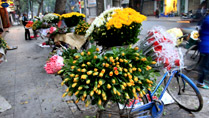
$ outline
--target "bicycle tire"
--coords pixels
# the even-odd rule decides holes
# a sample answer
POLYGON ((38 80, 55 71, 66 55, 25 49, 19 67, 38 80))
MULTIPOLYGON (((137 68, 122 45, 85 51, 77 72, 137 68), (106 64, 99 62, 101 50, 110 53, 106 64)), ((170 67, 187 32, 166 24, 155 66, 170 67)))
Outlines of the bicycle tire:
MULTIPOLYGON (((191 57, 193 56, 190 57, 191 52, 194 51, 193 49, 197 48, 197 45, 194 45, 190 47, 186 52, 184 56, 184 61, 185 59, 184 63, 186 67, 185 70, 188 71, 194 70, 198 65, 200 61, 200 54, 198 51, 194 58, 191 57)), ((196 53, 195 51, 194 53, 196 53)))
MULTIPOLYGON (((140 116, 137 116, 134 115, 141 112, 130 112, 130 115, 129 113, 129 109, 128 112, 125 113, 124 110, 121 116, 121 118, 125 118, 129 117, 132 118, 136 118, 140 116)), ((145 104, 149 102, 147 97, 145 94, 142 98, 143 105, 144 104, 145 104)), ((145 113, 141 115, 142 116, 151 114, 151 110, 144 110, 149 112, 150 113, 145 113)), ((143 112, 143 111, 142 110, 142 112, 143 112)))
MULTIPOLYGON (((169 86, 168 85, 167 91, 171 96, 177 103, 179 106, 188 111, 197 112, 201 110, 203 106, 203 99, 196 85, 186 76, 180 73, 176 77, 175 75, 175 80, 173 77, 172 79, 169 86), (196 97, 194 97, 190 94, 188 97, 184 97, 183 93, 184 94, 186 95, 187 92, 191 91, 192 89, 195 95, 196 93, 196 97), (181 84, 180 82, 182 82, 184 86, 185 84, 184 90, 180 84, 181 84), (190 101, 193 97, 195 99, 192 102, 190 101), (178 91, 181 91, 181 95, 179 95, 178 91), (177 90, 173 90, 171 89, 175 89, 178 88, 177 90), (178 77, 179 78, 179 85, 178 82, 178 77), (174 82, 172 81, 173 79, 174 81, 174 82), (175 82, 177 83, 174 83, 175 82), (185 91, 186 90, 188 91, 185 91), (184 100, 186 101, 183 101, 184 100), (195 108, 192 108, 193 107, 195 108)), ((166 85, 167 83, 168 77, 166 80, 165 78, 164 84, 166 85)))

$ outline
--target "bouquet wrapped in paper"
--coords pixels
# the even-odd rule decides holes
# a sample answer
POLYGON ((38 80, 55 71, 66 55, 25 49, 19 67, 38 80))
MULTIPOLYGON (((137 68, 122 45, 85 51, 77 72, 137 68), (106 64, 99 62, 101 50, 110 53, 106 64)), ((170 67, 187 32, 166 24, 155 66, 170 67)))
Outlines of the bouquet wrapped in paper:
POLYGON ((143 54, 147 56, 152 56, 150 57, 154 58, 157 63, 157 66, 162 66, 167 70, 171 70, 171 68, 176 67, 183 66, 183 58, 180 49, 176 48, 176 38, 172 35, 167 32, 166 31, 166 30, 161 27, 153 27, 148 33, 147 37, 143 40, 141 40, 139 44, 140 50, 143 50, 143 54))
POLYGON ((48 74, 54 74, 58 72, 64 65, 63 63, 64 59, 60 56, 55 55, 53 56, 52 56, 46 64, 44 68, 48 74))

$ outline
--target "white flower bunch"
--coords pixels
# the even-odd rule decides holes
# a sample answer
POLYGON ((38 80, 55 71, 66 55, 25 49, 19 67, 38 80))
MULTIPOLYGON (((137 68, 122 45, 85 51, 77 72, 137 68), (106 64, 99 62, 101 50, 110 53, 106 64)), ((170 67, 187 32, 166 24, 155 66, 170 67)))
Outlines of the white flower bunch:
POLYGON ((95 26, 99 28, 99 27, 103 25, 107 22, 112 18, 112 14, 114 14, 114 10, 119 9, 123 9, 119 7, 113 7, 115 8, 111 8, 107 10, 102 13, 97 17, 95 19, 92 23, 91 25, 86 32, 85 38, 86 37, 87 38, 93 31, 95 26), (107 16, 107 19, 103 18, 106 16, 107 16))
POLYGON ((52 22, 52 20, 57 19, 58 19, 58 16, 57 16, 52 13, 48 13, 50 14, 46 14, 43 18, 44 21, 48 22, 52 22))

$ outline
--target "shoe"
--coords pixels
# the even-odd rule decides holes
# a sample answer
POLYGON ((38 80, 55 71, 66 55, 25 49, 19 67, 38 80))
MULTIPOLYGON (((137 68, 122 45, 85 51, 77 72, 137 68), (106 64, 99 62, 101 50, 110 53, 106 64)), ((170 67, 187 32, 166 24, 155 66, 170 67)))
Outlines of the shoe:
POLYGON ((205 89, 209 89, 209 87, 208 86, 204 84, 199 84, 198 82, 197 87, 205 89))

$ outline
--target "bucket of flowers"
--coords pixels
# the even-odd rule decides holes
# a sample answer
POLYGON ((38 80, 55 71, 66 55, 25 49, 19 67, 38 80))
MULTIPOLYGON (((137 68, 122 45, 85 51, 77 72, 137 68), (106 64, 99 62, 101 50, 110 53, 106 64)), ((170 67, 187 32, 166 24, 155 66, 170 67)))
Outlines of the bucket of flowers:
POLYGON ((112 8, 110 9, 105 11, 97 17, 96 18, 92 23, 90 27, 87 31, 85 37, 89 37, 99 45, 103 46, 104 47, 109 47, 126 45, 135 44, 139 39, 137 38, 141 30, 142 29, 140 29, 143 21, 146 20, 146 17, 133 9, 129 8, 112 8))
POLYGON ((46 14, 43 18, 43 22, 52 23, 58 23, 59 19, 60 19, 60 15, 58 14, 53 13, 50 13, 46 14))
POLYGON ((85 35, 86 33, 86 32, 90 26, 88 23, 83 20, 81 20, 75 28, 75 32, 74 33, 78 35, 85 35))
POLYGON ((61 15, 62 19, 64 19, 65 22, 68 27, 71 27, 76 26, 79 22, 85 18, 85 15, 80 13, 74 12, 70 12, 72 13, 63 14, 61 15))
POLYGON ((120 103, 124 104, 125 101, 131 98, 137 98, 142 97, 146 94, 144 90, 148 89, 150 90, 154 83, 151 78, 155 73, 151 66, 157 62, 152 61, 152 58, 146 58, 138 49, 138 47, 134 48, 129 47, 126 49, 121 47, 119 48, 114 47, 112 50, 105 53, 101 55, 99 52, 99 49, 94 46, 88 50, 79 53, 76 51, 69 49, 64 52, 62 56, 64 59, 64 65, 60 71, 58 72, 63 78, 61 85, 67 85, 66 91, 62 97, 75 95, 77 99, 76 99, 75 103, 81 101, 85 103, 86 107, 90 104, 94 105, 96 104, 100 109, 104 109, 109 101, 120 103), (136 94, 139 93, 139 96, 136 94))

